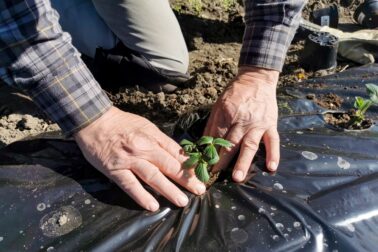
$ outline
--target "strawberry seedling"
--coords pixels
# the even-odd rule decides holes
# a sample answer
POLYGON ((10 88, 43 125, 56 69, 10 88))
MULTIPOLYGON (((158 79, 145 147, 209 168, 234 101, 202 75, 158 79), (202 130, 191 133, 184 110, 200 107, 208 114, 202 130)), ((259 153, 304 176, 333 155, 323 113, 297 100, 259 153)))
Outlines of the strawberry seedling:
POLYGON ((354 117, 351 118, 350 125, 360 125, 363 120, 364 122, 365 118, 365 114, 371 105, 378 105, 378 86, 374 84, 366 84, 366 89, 369 96, 369 99, 365 99, 359 96, 355 98, 354 107, 356 110, 354 117))
POLYGON ((179 144, 184 148, 185 154, 190 157, 185 161, 184 166, 186 168, 192 168, 194 167, 197 178, 201 181, 205 183, 209 181, 210 177, 209 172, 210 168, 214 165, 219 161, 219 156, 216 148, 217 146, 222 147, 229 148, 233 146, 233 144, 226 140, 221 138, 215 138, 208 136, 202 136, 198 141, 192 142, 186 139, 182 140, 179 144))

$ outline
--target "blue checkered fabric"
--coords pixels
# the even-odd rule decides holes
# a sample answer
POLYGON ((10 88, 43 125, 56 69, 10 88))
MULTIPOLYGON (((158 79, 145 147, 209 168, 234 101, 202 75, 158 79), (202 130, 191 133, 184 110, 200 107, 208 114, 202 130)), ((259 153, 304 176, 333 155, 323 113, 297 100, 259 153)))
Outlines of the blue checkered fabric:
POLYGON ((254 66, 281 71, 282 69, 288 48, 294 36, 300 20, 301 12, 306 0, 245 0, 245 22, 246 26, 243 39, 243 43, 240 56, 239 65, 245 65, 254 66))
POLYGON ((71 44, 71 38, 68 33, 63 32, 58 22, 58 13, 52 9, 49 0, 2 0, 0 4, 0 79, 7 84, 20 88, 26 91, 37 105, 54 121, 60 126, 64 133, 69 135, 91 123, 111 107, 111 103, 106 95, 82 61, 78 52, 71 44))

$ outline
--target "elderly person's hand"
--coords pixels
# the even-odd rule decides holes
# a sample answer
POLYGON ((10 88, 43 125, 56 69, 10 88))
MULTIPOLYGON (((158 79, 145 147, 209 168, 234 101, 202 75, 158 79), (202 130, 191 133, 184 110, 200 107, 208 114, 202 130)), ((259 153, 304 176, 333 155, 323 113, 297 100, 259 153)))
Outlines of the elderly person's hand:
POLYGON ((185 175, 181 165, 187 158, 182 154, 181 147, 174 141, 159 130, 153 123, 142 117, 129 113, 124 112, 112 106, 112 108, 91 124, 85 128, 76 133, 74 137, 85 157, 92 165, 118 184, 118 186, 131 196, 139 205, 148 210, 155 211, 159 209, 159 204, 155 198, 143 187, 138 178, 142 180, 156 191, 178 206, 183 207, 188 204, 188 197, 175 185, 166 177, 168 177, 195 194, 203 194, 206 189, 203 183, 200 182, 191 171, 185 170, 185 175))
POLYGON ((218 164, 214 166, 212 171, 215 172, 225 168, 229 165, 234 156, 240 151, 236 164, 233 171, 233 179, 237 182, 241 182, 245 179, 253 159, 259 146, 260 140, 263 139, 266 147, 266 166, 271 171, 275 171, 278 165, 280 156, 279 151, 279 136, 277 130, 278 109, 276 98, 276 87, 279 75, 278 71, 246 66, 239 68, 238 74, 215 103, 203 135, 222 137, 233 143, 235 147, 220 149, 220 160, 218 164))

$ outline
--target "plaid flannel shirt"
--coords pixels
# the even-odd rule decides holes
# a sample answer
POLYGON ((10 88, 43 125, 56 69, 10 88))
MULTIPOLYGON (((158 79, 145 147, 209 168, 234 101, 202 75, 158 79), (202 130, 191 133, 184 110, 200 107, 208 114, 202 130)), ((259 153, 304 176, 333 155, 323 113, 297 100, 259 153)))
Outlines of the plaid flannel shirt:
POLYGON ((302 8, 305 4, 306 0, 245 0, 245 30, 243 39, 243 43, 240 55, 239 65, 245 65, 254 66, 281 71, 283 66, 287 51, 298 27, 300 21, 302 8))
POLYGON ((58 22, 58 13, 50 6, 50 1, 44 0, 1 0, 0 5, 0 77, 5 83, 25 90, 33 100, 53 121, 57 122, 65 134, 69 135, 91 123, 111 107, 111 103, 106 95, 82 61, 78 52, 72 45, 70 36, 62 30, 58 22))
MULTIPOLYGON (((49 0, 2 0, 0 4, 0 79, 7 84, 24 90, 31 96, 33 100, 52 120, 56 122, 67 135, 74 133, 92 122, 104 113, 111 107, 111 103, 106 95, 80 58, 80 53, 72 46, 69 34, 63 32, 58 22, 58 14, 51 6, 49 0)), ((304 4, 302 0, 245 0, 246 14, 245 18, 246 26, 240 58, 239 65, 248 65, 272 69, 281 70, 288 47, 299 23, 300 12, 304 4)))

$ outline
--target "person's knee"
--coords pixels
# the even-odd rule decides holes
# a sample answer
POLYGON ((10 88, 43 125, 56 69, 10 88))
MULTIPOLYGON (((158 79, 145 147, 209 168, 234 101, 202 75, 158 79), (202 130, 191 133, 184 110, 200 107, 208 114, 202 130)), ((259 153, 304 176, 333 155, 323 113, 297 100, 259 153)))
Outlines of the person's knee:
POLYGON ((169 58, 163 57, 147 57, 151 65, 155 67, 171 71, 180 73, 185 74, 188 72, 189 60, 189 55, 185 46, 185 49, 181 50, 177 52, 173 52, 173 56, 169 58))

